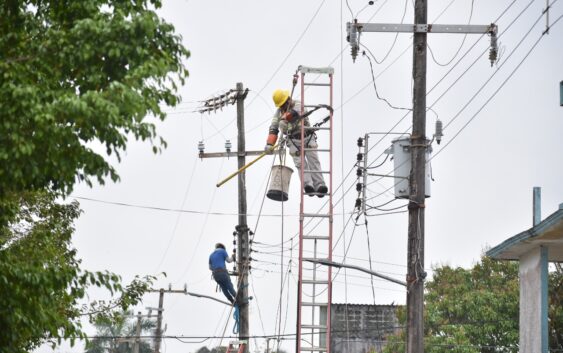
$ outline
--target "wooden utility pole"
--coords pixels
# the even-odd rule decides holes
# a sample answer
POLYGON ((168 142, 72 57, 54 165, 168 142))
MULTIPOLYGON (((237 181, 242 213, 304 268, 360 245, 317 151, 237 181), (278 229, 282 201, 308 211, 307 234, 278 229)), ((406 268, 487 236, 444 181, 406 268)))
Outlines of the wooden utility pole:
POLYGON ((173 290, 170 285, 168 289, 152 289, 148 292, 159 292, 159 303, 157 319, 157 325, 155 337, 155 353, 160 353, 160 347, 162 339, 162 325, 163 315, 164 307, 163 309, 164 293, 171 293, 188 294, 187 290, 187 286, 182 290, 173 290))
MULTIPOLYGON (((248 340, 249 334, 248 276, 250 263, 249 258, 250 251, 249 246, 249 230, 247 224, 247 207, 246 196, 245 171, 238 174, 238 211, 239 217, 237 229, 237 251, 238 255, 237 262, 237 266, 239 270, 239 275, 237 289, 237 301, 239 308, 239 340, 248 340)), ((245 94, 242 83, 236 83, 237 122, 238 138, 237 151, 245 151, 244 105, 245 94)), ((245 166, 245 153, 239 153, 237 158, 239 169, 245 166)), ((245 353, 249 350, 245 345, 245 353)))
MULTIPOLYGON (((413 44, 413 117, 411 141, 411 170, 409 180, 409 204, 407 272, 407 353, 424 353, 424 329, 423 319, 424 297, 424 279, 426 275, 424 265, 425 179, 427 142, 426 137, 426 78, 427 56, 427 32, 414 33, 413 44)), ((415 0, 415 24, 427 24, 427 0, 415 0)))
POLYGON ((409 179, 409 211, 407 269, 407 353, 424 353, 424 347, 423 341, 424 335, 423 309, 424 281, 426 274, 424 270, 424 236, 426 157, 427 151, 430 147, 426 137, 426 77, 427 55, 427 33, 490 34, 491 44, 489 55, 491 67, 496 60, 498 52, 497 41, 498 28, 494 23, 489 25, 462 25, 428 24, 427 17, 427 0, 415 0, 415 24, 379 24, 351 22, 347 24, 348 40, 350 44, 353 61, 357 58, 360 47, 360 35, 364 32, 395 32, 414 33, 413 46, 413 126, 410 143, 411 155, 411 169, 409 179))
MULTIPOLYGON (((244 170, 238 174, 238 225, 236 226, 237 242, 236 249, 238 282, 236 287, 237 293, 237 301, 239 308, 239 337, 240 341, 247 341, 249 336, 249 316, 248 275, 250 268, 250 251, 249 232, 247 221, 246 180, 244 170)), ((199 155, 200 158, 227 158, 236 156, 239 170, 246 165, 246 156, 253 155, 261 155, 265 151, 246 151, 245 146, 244 105, 244 101, 248 93, 248 89, 244 89, 242 83, 236 83, 236 89, 217 98, 213 98, 206 101, 200 111, 201 113, 212 112, 229 104, 236 102, 237 116, 237 127, 238 135, 236 152, 230 151, 230 141, 226 143, 226 152, 205 153, 202 140, 199 155)), ((248 353, 248 345, 244 344, 245 353, 248 353)), ((219 187, 224 183, 216 185, 219 187)))

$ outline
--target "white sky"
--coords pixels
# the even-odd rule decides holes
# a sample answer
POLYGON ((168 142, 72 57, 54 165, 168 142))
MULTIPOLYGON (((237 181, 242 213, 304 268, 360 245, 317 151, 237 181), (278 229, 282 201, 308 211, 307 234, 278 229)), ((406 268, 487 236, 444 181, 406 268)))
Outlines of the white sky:
MULTIPOLYGON (((175 26, 192 55, 186 64, 191 74, 181 92, 183 101, 157 129, 170 145, 162 155, 153 155, 148 145, 131 141, 121 164, 117 166, 122 182, 94 188, 79 185, 72 195, 113 202, 199 212, 194 214, 136 208, 80 200, 84 213, 76 225, 74 243, 86 269, 118 272, 128 281, 136 274, 168 273, 157 285, 180 289, 187 282, 188 290, 221 298, 207 268, 207 258, 216 242, 231 244, 237 209, 236 179, 217 189, 216 182, 236 170, 236 160, 197 159, 197 141, 204 139, 207 152, 223 151, 225 139, 230 139, 236 148, 236 108, 228 107, 210 116, 192 112, 197 102, 234 87, 238 81, 251 90, 245 103, 247 150, 263 149, 273 108, 270 95, 275 88, 290 89, 291 78, 298 65, 335 67, 334 105, 336 109, 334 129, 334 183, 337 187, 356 160, 356 139, 368 132, 387 132, 404 116, 404 110, 393 110, 375 97, 368 60, 360 55, 354 64, 345 41, 345 23, 352 18, 345 1, 165 1, 161 15, 175 26), (209 211, 229 215, 206 215, 209 211)), ((563 80, 563 20, 550 30, 510 80, 481 112, 476 113, 503 83, 546 28, 543 17, 520 47, 509 57, 545 7, 545 1, 536 0, 510 29, 504 31, 530 1, 517 0, 498 22, 502 61, 491 69, 488 56, 489 37, 468 35, 459 54, 448 67, 438 66, 429 55, 427 83, 429 91, 476 41, 476 45, 428 96, 428 106, 445 93, 433 108, 446 127, 441 146, 434 144, 432 195, 426 202, 426 268, 439 264, 468 267, 478 260, 484 248, 495 245, 532 225, 532 187, 541 186, 543 218, 555 211, 563 199, 562 168, 563 107, 559 106, 559 81, 563 80), (477 97, 458 113, 496 70, 499 70, 477 97), (475 60, 475 64, 456 84, 449 88, 475 60), (453 137, 471 120, 458 137, 453 137)), ((253 249, 274 254, 254 254, 251 291, 250 330, 253 335, 274 334, 280 287, 280 247, 265 248, 257 245, 253 249)), ((226 323, 225 306, 212 301, 174 294, 165 296, 166 335, 220 336, 226 323)), ((373 269, 402 280, 406 272, 407 213, 368 218, 373 269)), ((373 63, 376 76, 385 70, 376 80, 379 94, 396 106, 411 107, 412 41, 409 34, 400 34, 387 59, 380 65, 373 63)), ((334 303, 373 303, 369 277, 349 270, 347 288, 343 272, 335 279, 333 299, 334 303)), ((405 2, 380 0, 366 8, 367 1, 349 0, 349 6, 358 17, 359 22, 400 23, 405 2)), ((247 170, 248 225, 254 229, 271 163, 270 156, 247 170)), ((427 39, 438 61, 445 64, 455 55, 463 40, 463 35, 430 34, 427 39)), ((513 1, 475 1, 471 24, 491 24, 513 1)), ((284 205, 285 218, 283 236, 286 240, 298 233, 298 179, 295 174, 291 183, 290 201, 284 205)), ((275 245, 282 241, 281 217, 261 217, 255 241, 275 245)), ((407 295, 401 286, 375 279, 377 304, 404 303, 407 295)), ((381 61, 393 43, 394 34, 364 33, 360 41, 381 61)), ((369 268, 364 226, 356 228, 347 262, 369 268)), ((463 24, 468 22, 471 1, 459 0, 453 3, 436 23, 463 24)), ((289 280, 289 304, 286 308, 287 286, 284 291, 283 311, 284 333, 295 333, 295 313, 296 281, 289 280)), ((342 232, 342 212, 352 211, 356 193, 352 190, 335 208, 334 239, 342 232)), ((218 339, 190 345, 168 338, 162 348, 166 352, 193 352, 204 345, 216 346, 218 339)), ((430 0, 428 20, 432 22, 452 0, 430 0)), ((267 199, 262 214, 281 215, 281 204, 267 199)), ((390 179, 369 185, 371 197, 393 184, 390 179)), ((388 136, 369 155, 371 163, 391 144, 388 136)), ((552 21, 563 14, 563 2, 557 1, 549 14, 552 21)), ((427 113, 427 137, 434 133, 435 113, 427 113)), ((392 131, 401 133, 410 129, 410 114, 392 131)), ((158 306, 158 294, 147 294, 142 306, 158 306)), ((394 198, 388 192, 370 202, 377 206, 394 198)), ((405 23, 413 23, 412 2, 407 0, 405 23)), ((335 248, 334 260, 342 261, 343 242, 335 248)), ((386 173, 393 169, 389 160, 375 172, 386 173)), ((81 346, 60 348, 59 352, 82 352, 81 346)), ((287 341, 280 347, 292 353, 295 341, 287 341)), ((344 183, 346 188, 355 183, 354 172, 344 183)), ((345 232, 347 241, 351 239, 351 226, 345 232)), ((321 148, 327 137, 318 135, 321 148)), ((286 250, 283 261, 287 264, 290 253, 286 250)), ((395 201, 387 207, 400 206, 403 202, 395 201)), ((95 334, 94 328, 86 326, 88 333, 95 334)))

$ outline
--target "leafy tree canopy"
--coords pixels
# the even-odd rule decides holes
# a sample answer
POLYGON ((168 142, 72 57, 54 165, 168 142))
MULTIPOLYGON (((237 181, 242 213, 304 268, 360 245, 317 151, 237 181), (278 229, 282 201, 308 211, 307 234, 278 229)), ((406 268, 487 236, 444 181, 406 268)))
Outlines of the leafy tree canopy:
POLYGON ((157 136, 154 125, 145 118, 149 115, 165 119, 161 105, 174 106, 178 101, 176 84, 183 84, 188 74, 183 62, 190 55, 171 25, 159 18, 155 11, 161 6, 160 0, 5 0, 0 5, 0 162, 0 291, 0 346, 3 352, 28 352, 46 340, 53 342, 84 337, 80 325, 80 317, 111 316, 111 309, 124 309, 138 302, 153 278, 137 278, 129 286, 122 286, 119 276, 108 272, 90 272, 83 270, 70 241, 74 221, 80 213, 77 203, 62 205, 55 203, 56 196, 68 194, 76 181, 103 183, 106 178, 118 179, 115 169, 106 161, 106 156, 125 151, 128 136, 151 142, 155 153, 166 144, 157 136), (105 287, 118 297, 113 303, 93 302, 83 308, 80 304, 89 286, 105 287), (105 147, 105 153, 97 153, 93 148, 99 145, 105 147))
POLYGON ((189 75, 182 62, 190 56, 172 26, 159 18, 154 10, 161 6, 160 0, 92 0, 86 1, 64 0, 6 0, 0 6, 0 135, 0 197, 11 191, 37 190, 46 187, 68 193, 77 179, 91 183, 93 179, 103 183, 105 178, 118 179, 115 169, 99 154, 92 149, 93 143, 104 145, 107 154, 115 153, 119 159, 119 152, 125 150, 128 134, 138 139, 152 141, 155 153, 165 142, 154 142, 157 137, 154 125, 144 119, 148 114, 164 119, 160 104, 173 106, 177 103, 176 84, 182 82, 189 75))
MULTIPOLYGON (((435 268, 432 280, 427 283, 425 297, 425 352, 442 353, 450 352, 469 353, 518 352, 519 329, 519 295, 518 262, 497 261, 484 256, 473 268, 467 269, 444 266, 435 268)), ((549 298, 550 304, 549 309, 550 349, 555 350, 563 349, 563 334, 561 330, 563 326, 563 309, 560 304, 563 294, 563 271, 559 268, 550 274, 549 298)), ((405 332, 388 338, 388 344, 384 349, 384 353, 404 352, 405 332)), ((403 309, 399 316, 401 322, 406 322, 406 316, 403 309)))
POLYGON ((138 278, 124 288, 118 276, 109 272, 91 272, 82 270, 75 250, 71 245, 71 236, 73 232, 73 222, 80 213, 77 202, 65 205, 57 204, 53 193, 42 192, 40 193, 25 193, 17 200, 20 210, 12 223, 0 229, 3 241, 0 245, 0 294, 0 336, 1 352, 12 353, 28 352, 47 340, 54 344, 63 339, 73 340, 84 337, 81 327, 81 318, 88 317, 95 321, 99 316, 107 320, 113 317, 112 309, 125 309, 139 302, 143 293, 148 289, 154 277, 138 278), (87 305, 81 305, 87 289, 92 286, 105 288, 117 298, 111 302, 93 302, 87 305))

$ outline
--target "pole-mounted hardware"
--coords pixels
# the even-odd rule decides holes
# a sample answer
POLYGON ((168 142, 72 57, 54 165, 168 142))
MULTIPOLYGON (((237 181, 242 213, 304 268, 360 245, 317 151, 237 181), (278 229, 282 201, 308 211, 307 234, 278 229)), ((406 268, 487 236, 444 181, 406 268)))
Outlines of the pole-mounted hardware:
POLYGON ((356 18, 353 22, 347 22, 347 38, 351 48, 352 59, 355 63, 360 47, 360 35, 364 32, 423 33, 450 33, 473 34, 481 34, 486 33, 490 35, 491 39, 489 58, 492 67, 498 56, 498 47, 497 40, 498 26, 492 22, 490 25, 460 25, 438 24, 400 24, 378 23, 358 23, 356 18))

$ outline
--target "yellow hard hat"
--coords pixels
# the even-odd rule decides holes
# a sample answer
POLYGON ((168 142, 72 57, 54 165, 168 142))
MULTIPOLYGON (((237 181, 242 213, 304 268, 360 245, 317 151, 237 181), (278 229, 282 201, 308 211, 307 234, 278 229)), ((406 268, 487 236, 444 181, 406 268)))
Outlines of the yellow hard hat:
POLYGON ((273 99, 274 103, 277 108, 281 107, 288 99, 289 97, 289 91, 280 89, 276 89, 273 93, 273 99))

